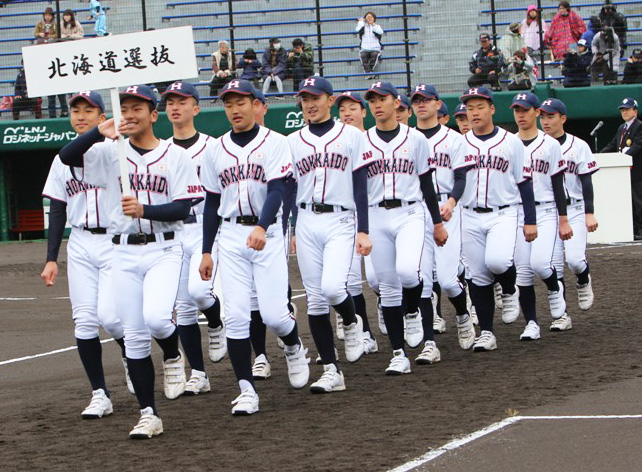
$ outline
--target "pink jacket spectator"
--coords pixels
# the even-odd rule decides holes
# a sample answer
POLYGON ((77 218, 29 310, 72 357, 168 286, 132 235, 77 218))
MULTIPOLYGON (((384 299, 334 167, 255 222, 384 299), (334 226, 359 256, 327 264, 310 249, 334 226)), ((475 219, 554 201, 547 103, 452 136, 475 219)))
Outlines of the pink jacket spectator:
POLYGON ((555 59, 563 59, 565 53, 569 51, 569 45, 578 41, 586 30, 584 22, 580 16, 572 10, 568 10, 568 15, 564 16, 559 12, 553 17, 550 28, 546 34, 545 39, 545 43, 549 45, 555 59))
MULTIPOLYGON (((540 50, 539 24, 536 16, 534 19, 530 15, 531 11, 537 12, 537 5, 530 5, 527 9, 527 17, 522 21, 521 34, 524 39, 526 46, 536 51, 540 50)), ((548 30, 546 22, 542 19, 542 38, 543 40, 548 30)))

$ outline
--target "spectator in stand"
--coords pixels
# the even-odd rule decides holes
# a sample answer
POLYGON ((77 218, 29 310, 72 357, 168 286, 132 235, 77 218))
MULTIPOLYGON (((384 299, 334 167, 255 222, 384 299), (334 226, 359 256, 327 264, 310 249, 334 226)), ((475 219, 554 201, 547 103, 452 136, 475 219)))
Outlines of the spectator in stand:
POLYGON ((547 32, 545 38, 545 43, 551 48, 551 52, 555 60, 562 60, 564 56, 569 50, 570 44, 577 43, 586 29, 584 22, 578 14, 571 10, 569 2, 564 0, 558 3, 558 12, 552 19, 550 28, 547 32))
POLYGON ((99 0, 90 0, 90 15, 87 20, 95 19, 95 32, 97 36, 106 36, 110 34, 107 31, 106 13, 99 0))
POLYGON ((54 12, 51 7, 47 7, 43 14, 43 18, 36 24, 34 33, 36 45, 56 40, 58 36, 56 25, 54 18, 54 12))
MULTIPOLYGON (((279 93, 283 94, 283 81, 286 75, 286 62, 287 54, 285 49, 281 45, 279 38, 271 38, 269 47, 265 52, 263 56, 261 75, 264 81, 262 93, 267 94, 272 83, 275 82, 279 93)), ((282 94, 276 98, 283 99, 282 94)))
POLYGON ((596 16, 591 16, 587 26, 587 30, 583 33, 581 39, 586 39, 586 44, 590 46, 594 37, 602 28, 600 19, 596 16))
POLYGON ((521 23, 514 22, 508 26, 504 34, 498 42, 497 47, 505 58, 511 57, 515 51, 523 51, 526 47, 525 42, 521 34, 521 23))
POLYGON ((642 83, 642 49, 634 49, 632 54, 625 64, 622 83, 625 84, 642 83))
MULTIPOLYGON (((356 31, 360 39, 360 57, 362 66, 365 73, 369 74, 373 73, 376 67, 383 48, 381 42, 384 32, 381 26, 376 23, 376 14, 371 11, 366 13, 364 17, 359 18, 356 31)), ((377 75, 370 75, 366 79, 376 79, 377 75)))
POLYGON ((82 39, 84 36, 84 30, 80 22, 75 19, 75 15, 72 10, 68 9, 63 14, 63 21, 61 25, 61 36, 60 34, 62 40, 69 40, 82 39))
POLYGON ((210 96, 213 97, 217 96, 218 90, 234 78, 236 73, 236 62, 233 54, 229 47, 228 41, 224 40, 220 40, 218 43, 218 50, 212 53, 212 70, 213 74, 210 84, 210 96))
POLYGON ((602 30, 595 35, 592 44, 593 61, 591 67, 591 77, 593 81, 599 81, 598 76, 601 72, 605 86, 617 84, 617 77, 619 69, 620 56, 620 46, 619 39, 611 26, 603 26, 602 30))
POLYGON ((503 55, 496 47, 492 45, 489 33, 483 33, 479 35, 480 49, 474 53, 469 64, 469 71, 473 74, 468 80, 469 87, 476 87, 487 83, 491 85, 492 89, 496 91, 501 89, 499 82, 499 76, 505 64, 503 55))
POLYGON ((404 94, 401 94, 397 97, 400 99, 400 104, 396 111, 396 121, 403 124, 408 125, 408 120, 412 115, 412 111, 411 102, 408 96, 404 94))
MULTIPOLYGON (((526 19, 523 20, 521 26, 521 34, 528 49, 529 55, 533 55, 535 51, 540 51, 540 31, 538 18, 539 16, 539 12, 536 5, 529 5, 527 8, 527 14, 526 19)), ((548 29, 546 23, 542 18, 542 42, 548 29)))
POLYGON ((533 70, 534 68, 534 64, 531 58, 526 55, 523 50, 516 50, 513 55, 509 60, 505 70, 510 82, 507 87, 510 91, 519 90, 530 90, 533 86, 536 80, 533 70))
POLYGON ((301 38, 297 38, 292 41, 292 48, 288 53, 286 61, 287 69, 289 74, 293 80, 293 91, 298 92, 300 82, 304 79, 313 75, 314 73, 314 57, 311 45, 303 42, 301 38))
POLYGON ((253 48, 247 48, 237 65, 237 69, 243 70, 240 79, 247 80, 253 83, 255 87, 257 87, 258 81, 261 77, 260 73, 261 65, 253 48))
POLYGON ((583 87, 591 85, 589 71, 592 62, 593 56, 589 51, 588 42, 583 38, 577 42, 577 52, 569 51, 565 56, 562 68, 562 73, 564 76, 563 87, 583 87))
POLYGON ((15 81, 15 89, 14 94, 15 94, 12 107, 13 120, 18 120, 21 111, 33 111, 36 119, 42 118, 41 107, 41 98, 30 98, 27 91, 26 78, 24 67, 21 67, 15 81))
POLYGON ((624 53, 627 45, 627 21, 623 14, 617 12, 617 7, 607 0, 601 10, 599 16, 602 26, 611 26, 618 37, 620 42, 620 57, 624 57, 624 53))

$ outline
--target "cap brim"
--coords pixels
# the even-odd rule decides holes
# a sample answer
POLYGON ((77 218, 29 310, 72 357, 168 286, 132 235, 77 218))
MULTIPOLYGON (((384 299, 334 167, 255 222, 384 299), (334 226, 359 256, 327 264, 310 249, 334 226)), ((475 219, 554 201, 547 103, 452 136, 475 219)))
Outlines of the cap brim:
POLYGON ((344 95, 339 95, 335 100, 335 105, 338 107, 343 100, 347 99, 351 101, 359 104, 363 107, 365 107, 363 102, 360 100, 355 98, 355 97, 344 95))
POLYGON ((622 109, 636 109, 638 108, 634 105, 621 105, 617 108, 622 109))
POLYGON ((252 96, 253 98, 257 98, 256 97, 253 92, 245 92, 237 90, 230 90, 232 89, 223 91, 219 94, 219 98, 223 98, 224 96, 229 94, 231 93, 246 96, 252 96))
POLYGON ((89 103, 92 106, 101 109, 104 113, 104 106, 99 105, 101 104, 96 103, 89 98, 83 95, 76 95, 71 97, 69 101, 69 105, 70 107, 77 101, 82 99, 89 103))
POLYGON ((181 92, 174 90, 167 90, 161 94, 161 98, 165 99, 170 95, 176 95, 187 98, 193 98, 199 101, 199 98, 192 94, 181 92))
POLYGON ((145 95, 133 93, 126 93, 124 92, 119 94, 119 95, 121 99, 130 98, 138 98, 156 104, 156 100, 149 97, 145 95))
POLYGON ((392 93, 388 92, 383 92, 376 90, 369 90, 364 94, 364 98, 367 100, 374 94, 381 96, 388 96, 393 95, 392 93))
POLYGON ((296 95, 297 97, 302 95, 304 93, 308 93, 312 95, 319 96, 324 95, 322 94, 327 94, 327 92, 303 88, 298 91, 296 95))
POLYGON ((517 101, 510 105, 510 108, 518 108, 529 109, 533 108, 537 109, 537 107, 527 102, 525 102, 517 101))
POLYGON ((439 100, 439 97, 431 94, 424 93, 420 91, 416 91, 411 94, 411 102, 416 96, 420 96, 428 99, 432 99, 439 100))
POLYGON ((492 98, 488 96, 478 95, 470 95, 466 94, 459 97, 460 102, 465 103, 469 100, 472 99, 478 98, 487 100, 493 103, 493 99, 492 98))
POLYGON ((567 113, 557 109, 554 109, 546 107, 540 107, 539 110, 548 113, 560 113, 560 115, 566 115, 567 113))

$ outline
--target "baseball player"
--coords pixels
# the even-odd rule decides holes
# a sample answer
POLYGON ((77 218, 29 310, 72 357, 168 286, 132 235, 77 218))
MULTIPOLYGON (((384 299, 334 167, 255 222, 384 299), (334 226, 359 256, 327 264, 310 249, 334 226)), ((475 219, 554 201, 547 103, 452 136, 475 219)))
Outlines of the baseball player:
MULTIPOLYGON (((386 375, 398 375, 410 373, 410 363, 404 351, 404 315, 407 324, 422 325, 418 310, 424 284, 428 285, 428 292, 432 293, 432 277, 422 280, 421 274, 426 236, 433 227, 425 218, 427 204, 434 227, 433 236, 438 245, 444 245, 448 235, 442 224, 431 175, 432 170, 428 142, 421 133, 397 122, 395 114, 400 102, 396 88, 391 83, 378 81, 373 83, 365 96, 377 124, 365 133, 368 141, 367 157, 373 161, 368 167, 369 220, 373 245, 372 258, 381 293, 383 315, 393 351, 393 357, 386 371, 386 375)), ((432 267, 432 259, 426 263, 432 267)))
MULTIPOLYGON (((207 317, 209 344, 208 352, 211 362, 219 362, 225 355, 227 351, 225 336, 225 329, 220 316, 220 302, 214 294, 211 281, 202 281, 199 272, 202 243, 202 226, 203 202, 199 202, 190 209, 189 215, 185 221, 181 240, 183 249, 183 257, 179 289, 176 302, 176 318, 179 336, 192 371, 185 389, 186 396, 210 392, 210 383, 204 367, 200 328, 198 324, 198 310, 207 317)), ((162 95, 166 108, 167 116, 173 127, 173 144, 185 149, 199 177, 204 156, 212 152, 215 139, 197 131, 194 125, 194 119, 200 112, 198 91, 191 83, 177 81, 170 85, 162 95)))
POLYGON ((112 267, 112 277, 116 308, 124 328, 128 367, 135 392, 141 408, 141 418, 130 434, 131 439, 149 438, 163 433, 163 425, 156 408, 154 394, 154 368, 151 356, 151 337, 155 338, 163 351, 164 385, 165 395, 171 399, 179 397, 185 390, 184 358, 178 347, 178 331, 171 320, 179 282, 182 253, 180 234, 194 199, 202 198, 201 186, 193 166, 183 149, 169 142, 156 138, 152 128, 158 117, 154 92, 146 85, 129 86, 120 93, 122 120, 117 130, 113 119, 108 120, 70 143, 61 150, 60 157, 63 163, 76 167, 84 167, 84 182, 104 188, 111 218, 108 230, 115 246, 112 267), (133 196, 121 196, 121 189, 117 143, 112 141, 121 134, 130 135, 125 143, 129 181, 133 196), (111 139, 100 144, 101 136, 111 139))
POLYGON ((402 123, 407 126, 408 125, 408 121, 412 115, 413 112, 410 99, 407 95, 403 94, 399 95, 400 104, 396 110, 396 118, 397 122, 402 123))
POLYGON ((214 265, 210 251, 220 225, 218 253, 224 299, 228 353, 242 393, 233 401, 232 415, 249 415, 259 411, 259 397, 255 389, 252 369, 250 332, 251 316, 251 296, 254 285, 263 321, 283 340, 290 384, 295 388, 302 388, 308 383, 309 371, 307 352, 298 335, 297 324, 287 305, 288 268, 286 258, 286 247, 280 219, 282 202, 287 179, 291 174, 291 157, 285 137, 256 124, 254 108, 261 106, 254 94, 254 87, 247 80, 231 80, 220 93, 232 130, 220 138, 211 157, 207 155, 202 168, 202 179, 206 192, 203 232, 203 258, 200 269, 203 279, 211 279, 214 265))
POLYGON ((493 330, 494 301, 493 284, 496 279, 501 284, 503 295, 503 317, 513 316, 519 309, 514 258, 518 224, 518 206, 521 198, 524 209, 524 236, 527 242, 533 241, 537 235, 536 217, 530 163, 524 155, 524 146, 517 136, 495 126, 492 118, 495 111, 492 92, 484 87, 472 87, 465 91, 459 100, 466 104, 468 117, 472 128, 465 136, 466 144, 465 161, 476 165, 467 173, 466 189, 461 200, 463 208, 463 248, 472 280, 469 287, 479 320, 480 334, 473 344, 473 351, 487 351, 496 349, 497 345, 493 330))
MULTIPOLYGON (((355 246, 355 249, 348 279, 348 293, 352 296, 355 306, 356 313, 362 318, 363 324, 363 332, 364 350, 365 354, 373 353, 378 351, 378 347, 377 342, 373 335, 370 327, 368 318, 365 298, 363 294, 362 273, 362 255, 358 254, 355 246)), ((335 99, 335 106, 338 108, 340 121, 345 124, 354 126, 363 133, 365 131, 364 122, 367 112, 366 108, 367 104, 358 92, 345 91, 335 99)), ((378 294, 378 284, 369 256, 365 258, 366 270, 366 277, 372 289, 378 294)), ((338 327, 344 323, 337 323, 338 327)))
MULTIPOLYGON (((434 259, 438 284, 455 308, 459 343, 461 348, 466 350, 471 348, 475 337, 475 332, 466 302, 466 291, 458 276, 461 253, 461 209, 457 204, 464 192, 466 183, 466 173, 471 164, 464 161, 464 139, 462 135, 439 123, 439 111, 443 102, 434 86, 427 84, 420 84, 415 86, 411 97, 413 110, 417 118, 417 128, 428 140, 430 154, 437 171, 433 173, 436 192, 444 227, 448 233, 448 241, 442 246, 434 249, 434 259)), ((430 364, 441 361, 440 352, 434 340, 433 323, 432 289, 429 293, 425 283, 420 304, 422 317, 424 349, 416 360, 417 364, 430 364)), ((433 277, 433 267, 421 267, 424 280, 433 277)))
POLYGON ((443 126, 447 126, 450 120, 450 117, 448 108, 445 102, 442 101, 441 107, 439 109, 437 115, 439 124, 443 126))
MULTIPOLYGON (((559 246, 563 245, 566 261, 570 269, 576 275, 579 309, 584 310, 590 309, 594 300, 590 271, 586 258, 586 247, 587 233, 595 231, 599 225, 594 215, 592 174, 599 170, 587 143, 573 135, 565 132, 564 128, 567 118, 567 109, 564 103, 557 99, 547 99, 542 102, 540 109, 540 122, 545 133, 554 138, 560 143, 563 157, 566 163, 565 179, 568 219, 574 235, 570 240, 556 242, 559 246)), ((551 326, 551 331, 560 331, 572 329, 572 322, 569 314, 565 314, 560 318, 555 320, 551 326)), ((558 277, 563 274, 559 270, 558 277)), ((563 278, 559 282, 564 284, 563 278)))
POLYGON ((324 393, 345 390, 345 382, 336 357, 329 311, 331 305, 342 318, 346 360, 356 362, 364 354, 363 321, 356 313, 354 302, 346 289, 355 246, 358 254, 369 255, 371 247, 368 232, 366 169, 371 157, 365 154, 365 141, 362 133, 356 128, 332 120, 331 111, 334 101, 332 84, 324 78, 315 76, 302 80, 298 92, 302 108, 310 121, 309 125, 290 135, 288 139, 294 162, 294 175, 297 180, 296 204, 299 208, 292 248, 297 251, 299 267, 307 298, 310 329, 324 367, 324 374, 310 386, 313 393, 324 393))
MULTIPOLYGON (((558 280, 558 273, 563 273, 563 267, 556 268, 553 264, 555 259, 554 254, 557 239, 567 240, 572 237, 572 230, 568 222, 564 178, 566 165, 558 142, 537 129, 540 101, 534 93, 519 93, 513 97, 511 106, 518 129, 518 135, 525 147, 525 158, 531 162, 533 187, 536 209, 538 236, 533 242, 528 243, 522 238, 517 238, 515 257, 520 304, 526 321, 526 327, 520 336, 520 340, 535 340, 540 338, 540 330, 536 317, 534 277, 539 277, 547 285, 550 310, 554 321, 565 315, 566 309, 563 287, 558 280)), ((523 210, 519 206, 519 227, 523 227, 523 210)), ((513 323, 514 318, 503 318, 504 323, 513 323)))
MULTIPOLYGON (((47 261, 41 276, 47 286, 54 286, 58 272, 57 259, 65 228, 65 221, 69 221, 72 227, 67 249, 69 291, 75 328, 76 342, 80 358, 93 390, 91 402, 82 412, 82 418, 89 419, 99 418, 111 414, 113 410, 109 391, 106 386, 102 361, 102 347, 99 336, 99 326, 103 327, 114 339, 121 349, 124 367, 127 372, 123 329, 113 304, 113 294, 111 288, 111 271, 112 249, 111 238, 106 234, 109 223, 109 213, 102 189, 87 185, 82 178, 82 170, 66 167, 57 155, 53 162, 43 190, 43 195, 51 200, 49 223, 47 261)), ((97 92, 83 91, 73 96, 69 102, 71 127, 81 136, 105 120, 103 99, 97 92)), ((128 389, 133 394, 133 387, 127 374, 128 389)))
POLYGON ((467 133, 470 129, 470 123, 468 120, 466 106, 464 103, 460 103, 457 107, 455 113, 455 119, 459 130, 462 135, 467 133))

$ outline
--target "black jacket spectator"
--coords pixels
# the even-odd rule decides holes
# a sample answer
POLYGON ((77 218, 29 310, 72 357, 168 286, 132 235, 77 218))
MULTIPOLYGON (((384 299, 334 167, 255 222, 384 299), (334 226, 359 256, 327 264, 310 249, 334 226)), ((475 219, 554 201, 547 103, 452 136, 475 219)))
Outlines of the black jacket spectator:
POLYGON ((617 12, 616 6, 610 3, 610 1, 606 1, 601 10, 599 16, 602 26, 612 26, 620 41, 621 57, 627 45, 627 21, 623 14, 617 12))
POLYGON ((622 151, 629 155, 633 158, 631 170, 631 181, 642 181, 642 122, 636 118, 631 125, 622 136, 626 123, 621 124, 614 137, 601 151, 602 153, 613 152, 618 152, 622 151))
POLYGON ((572 52, 566 53, 564 59, 562 67, 562 72, 565 77, 563 83, 564 87, 578 87, 589 86, 591 85, 589 72, 593 57, 586 46, 586 41, 582 38, 578 44, 578 52, 576 53, 572 52))
POLYGON ((15 88, 14 93, 15 95, 12 107, 13 120, 18 120, 21 111, 26 111, 33 110, 36 118, 39 119, 42 117, 41 112, 41 98, 30 98, 28 95, 25 72, 23 67, 21 68, 15 80, 15 88))
POLYGON ((473 74, 469 79, 467 84, 471 87, 479 86, 488 82, 494 90, 500 89, 499 82, 499 75, 506 64, 502 53, 490 42, 490 36, 486 33, 482 33, 479 39, 481 47, 478 51, 474 53, 469 64, 469 71, 473 74))
POLYGON ((642 83, 642 50, 638 49, 635 49, 630 57, 625 64, 623 74, 622 84, 627 84, 642 83))

